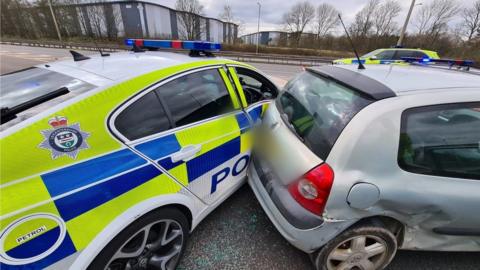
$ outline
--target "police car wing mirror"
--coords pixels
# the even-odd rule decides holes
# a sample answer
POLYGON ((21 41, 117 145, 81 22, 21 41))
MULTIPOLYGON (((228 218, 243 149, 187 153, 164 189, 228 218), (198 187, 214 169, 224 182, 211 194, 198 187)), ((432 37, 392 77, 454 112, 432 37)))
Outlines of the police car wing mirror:
POLYGON ((243 77, 239 77, 239 81, 241 85, 246 85, 245 81, 243 77))
POLYGON ((272 93, 268 92, 263 92, 262 94, 264 99, 272 99, 273 97, 272 93))
POLYGON ((201 145, 189 145, 184 147, 177 152, 171 155, 171 159, 173 163, 175 163, 181 161, 188 161, 194 158, 199 151, 200 153, 201 147, 201 145))
POLYGON ((377 60, 377 56, 372 56, 368 59, 373 60, 377 60))

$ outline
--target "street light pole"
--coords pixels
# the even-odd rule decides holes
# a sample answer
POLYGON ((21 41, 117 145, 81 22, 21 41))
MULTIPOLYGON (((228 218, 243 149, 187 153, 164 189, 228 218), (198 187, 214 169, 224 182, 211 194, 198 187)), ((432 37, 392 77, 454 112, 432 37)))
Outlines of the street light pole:
POLYGON ((59 32, 59 28, 57 22, 56 17, 53 10, 51 0, 48 0, 48 2, 51 13, 54 23, 58 37, 59 40, 63 48, 63 43, 60 31, 59 32))
POLYGON ((408 12, 405 22, 401 31, 400 36, 397 43, 397 47, 401 47, 408 24, 411 16, 411 14, 415 5, 415 0, 412 0, 411 5, 408 12))
POLYGON ((259 48, 260 32, 259 33, 260 22, 261 6, 262 5, 258 2, 257 1, 258 9, 258 16, 257 33, 257 38, 256 42, 257 40, 256 49, 256 54, 258 54, 259 48))

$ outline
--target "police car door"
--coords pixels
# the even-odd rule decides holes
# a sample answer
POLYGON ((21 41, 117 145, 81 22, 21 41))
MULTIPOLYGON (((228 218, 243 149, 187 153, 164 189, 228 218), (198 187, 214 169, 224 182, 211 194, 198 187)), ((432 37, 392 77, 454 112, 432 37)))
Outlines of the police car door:
POLYGON ((216 66, 194 70, 168 79, 153 87, 129 103, 123 110, 115 115, 115 127, 122 135, 128 144, 142 155, 159 166, 206 203, 212 203, 229 191, 241 184, 246 175, 246 170, 250 153, 250 142, 243 139, 239 121, 246 117, 241 109, 238 98, 228 80, 227 75, 223 67, 216 66))
POLYGON ((248 114, 252 126, 253 125, 258 124, 261 120, 262 116, 268 105, 278 94, 278 89, 272 82, 262 75, 255 71, 244 67, 233 67, 234 66, 228 68, 234 84, 239 94, 241 102, 248 114))

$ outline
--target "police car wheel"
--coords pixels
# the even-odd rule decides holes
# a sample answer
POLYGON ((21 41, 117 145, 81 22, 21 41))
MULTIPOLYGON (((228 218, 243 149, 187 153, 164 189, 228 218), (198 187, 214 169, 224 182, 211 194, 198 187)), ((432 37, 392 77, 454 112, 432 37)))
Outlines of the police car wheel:
POLYGON ((391 261, 395 255, 397 248, 397 242, 395 237, 387 228, 372 226, 363 226, 350 229, 339 235, 328 243, 316 254, 314 263, 317 270, 341 270, 345 269, 362 270, 377 270, 384 269, 391 261))
POLYGON ((188 236, 188 221, 184 214, 177 210, 172 208, 164 208, 149 213, 139 219, 130 225, 119 234, 102 250, 89 267, 89 269, 122 270, 158 269, 165 270, 172 270, 176 268, 184 251, 188 236))

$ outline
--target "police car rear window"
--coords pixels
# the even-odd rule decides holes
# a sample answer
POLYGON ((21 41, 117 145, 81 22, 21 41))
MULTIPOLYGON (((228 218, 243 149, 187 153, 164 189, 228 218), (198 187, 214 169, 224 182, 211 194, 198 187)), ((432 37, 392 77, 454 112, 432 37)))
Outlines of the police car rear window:
POLYGON ((159 87, 156 91, 160 97, 164 100, 167 106, 170 111, 176 126, 181 126, 224 114, 229 112, 234 111, 232 101, 224 82, 217 69, 211 69, 188 74, 159 87))
POLYGON ((362 109, 373 102, 372 100, 367 98, 356 91, 309 72, 304 72, 286 85, 285 90, 279 97, 276 102, 281 113, 285 115, 283 119, 287 120, 292 129, 310 150, 323 160, 325 160, 342 131, 354 116, 362 109))
POLYGON ((48 101, 25 111, 17 115, 17 118, 2 125, 1 129, 14 125, 31 117, 59 103, 69 99, 94 88, 95 86, 78 79, 46 69, 40 68, 31 68, 0 76, 1 91, 0 92, 0 108, 12 108, 19 105, 64 87, 68 88, 69 93, 48 101))
POLYGON ((115 121, 115 125, 118 131, 129 140, 135 140, 167 130, 173 127, 179 127, 224 114, 234 110, 229 93, 217 69, 210 69, 185 75, 160 86, 131 104, 123 111, 118 115, 115 121), (167 113, 162 106, 162 101, 165 105, 172 118, 170 123, 167 113))

